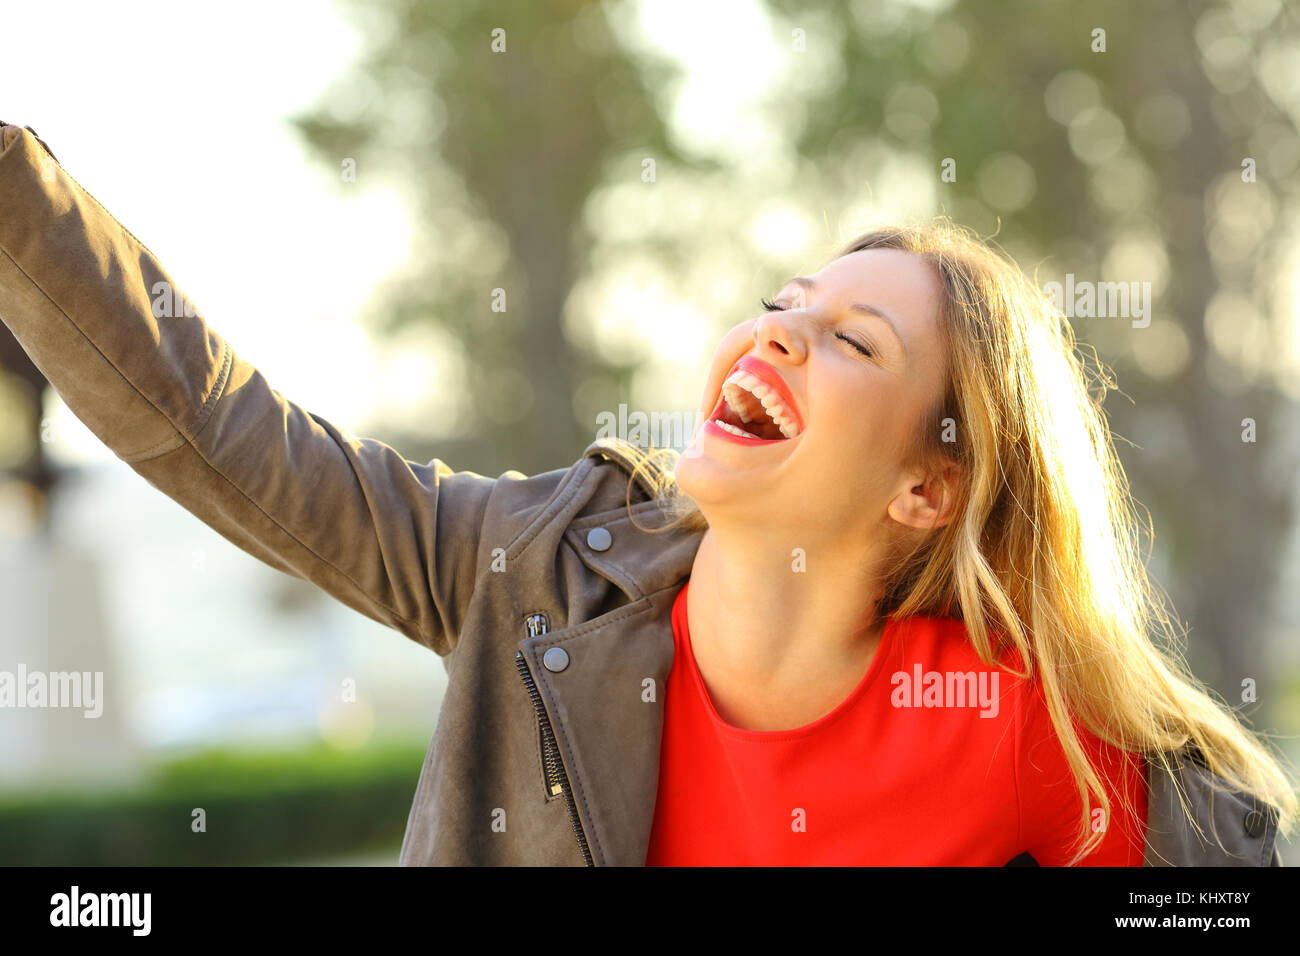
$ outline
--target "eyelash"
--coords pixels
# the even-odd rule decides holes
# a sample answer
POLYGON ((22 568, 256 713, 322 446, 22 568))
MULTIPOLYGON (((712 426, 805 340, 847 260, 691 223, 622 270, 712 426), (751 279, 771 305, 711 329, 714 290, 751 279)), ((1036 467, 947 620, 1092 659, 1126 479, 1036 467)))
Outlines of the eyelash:
MULTIPOLYGON (((851 345, 854 349, 863 355, 868 357, 872 357, 874 353, 869 349, 856 340, 848 336, 842 333, 836 333, 836 337, 845 341, 851 345)), ((760 301, 765 310, 769 312, 778 311, 784 311, 786 310, 765 298, 761 298, 760 301)))

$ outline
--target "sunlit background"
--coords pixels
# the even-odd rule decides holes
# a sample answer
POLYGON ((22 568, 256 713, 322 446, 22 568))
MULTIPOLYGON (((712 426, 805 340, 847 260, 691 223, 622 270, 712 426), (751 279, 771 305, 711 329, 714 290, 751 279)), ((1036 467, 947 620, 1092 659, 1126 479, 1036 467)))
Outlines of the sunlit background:
MULTIPOLYGON (((153 251, 222 336, 291 400, 349 431, 389 442, 408 458, 492 475, 567 467, 596 436, 602 411, 693 415, 713 347, 787 276, 815 271, 851 237, 878 223, 944 214, 995 240, 1040 280, 1150 282, 1155 303, 1148 328, 1115 318, 1075 318, 1075 332, 1115 370, 1121 392, 1107 400, 1125 467, 1156 528, 1151 565, 1192 631, 1187 651, 1197 673, 1236 706, 1244 678, 1259 684, 1253 723, 1300 756, 1300 571, 1295 530, 1300 452, 1300 218, 1300 22, 1276 0, 1197 5, 1104 3, 1065 13, 1052 5, 897 0, 504 4, 415 0, 339 3, 47 3, 6 7, 0 119, 36 128, 65 169, 153 251), (1241 441, 1244 418, 1257 423, 1257 441, 1241 441), (490 48, 496 28, 505 29, 506 53, 490 48)), ((0 711, 0 765, 10 795, 0 809, 0 862, 167 862, 215 859, 189 840, 189 808, 219 790, 240 830, 223 862, 393 862, 446 679, 437 656, 244 554, 144 482, 80 424, 51 389, 34 390, 16 358, 0 370, 0 670, 55 644, 106 675, 105 716, 0 711), (157 835, 182 807, 177 836, 157 835)))

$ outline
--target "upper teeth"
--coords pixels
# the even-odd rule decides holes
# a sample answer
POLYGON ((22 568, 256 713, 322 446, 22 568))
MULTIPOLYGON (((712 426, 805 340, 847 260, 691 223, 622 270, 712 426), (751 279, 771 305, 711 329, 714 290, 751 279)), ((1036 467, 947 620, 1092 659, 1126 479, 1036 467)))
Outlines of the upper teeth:
POLYGON ((764 383, 754 374, 743 371, 737 371, 724 382, 722 389, 724 398, 729 406, 746 422, 752 421, 744 410, 743 403, 736 400, 738 390, 743 389, 756 397, 761 403, 767 413, 778 426, 782 435, 789 439, 795 437, 801 432, 792 415, 788 413, 776 391, 764 383))

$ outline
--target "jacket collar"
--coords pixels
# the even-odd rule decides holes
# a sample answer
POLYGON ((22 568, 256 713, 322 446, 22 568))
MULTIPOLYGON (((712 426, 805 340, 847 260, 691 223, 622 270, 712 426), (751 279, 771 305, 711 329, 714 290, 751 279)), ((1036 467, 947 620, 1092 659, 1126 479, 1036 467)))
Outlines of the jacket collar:
MULTIPOLYGON (((652 499, 631 504, 630 509, 622 504, 612 510, 582 516, 571 521, 565 535, 590 568, 617 585, 634 601, 666 588, 680 586, 689 575, 703 532, 678 529, 666 531, 648 531, 643 529, 660 527, 666 522, 654 496, 664 472, 657 463, 637 473, 636 483, 652 499), (587 540, 588 533, 602 527, 609 535, 610 545, 602 551, 592 547, 587 540)), ((584 459, 610 458, 631 471, 636 463, 627 450, 610 439, 602 439, 592 443, 584 454, 584 459)))

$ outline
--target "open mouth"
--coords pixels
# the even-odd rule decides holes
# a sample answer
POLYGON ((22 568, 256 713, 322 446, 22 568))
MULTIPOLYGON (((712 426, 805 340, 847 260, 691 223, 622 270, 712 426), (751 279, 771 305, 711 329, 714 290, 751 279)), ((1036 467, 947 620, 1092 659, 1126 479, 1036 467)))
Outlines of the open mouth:
POLYGON ((722 385, 721 396, 710 417, 711 422, 730 435, 757 443, 787 441, 802 433, 802 420, 784 383, 769 365, 750 356, 739 361, 722 385))

